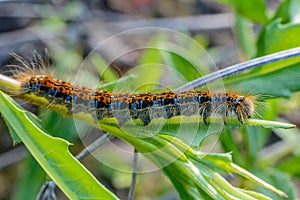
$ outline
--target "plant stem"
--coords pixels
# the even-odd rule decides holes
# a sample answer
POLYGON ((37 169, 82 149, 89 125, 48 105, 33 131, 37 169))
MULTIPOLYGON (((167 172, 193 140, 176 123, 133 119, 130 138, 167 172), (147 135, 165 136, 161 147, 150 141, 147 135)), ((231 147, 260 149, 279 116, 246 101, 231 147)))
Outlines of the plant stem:
POLYGON ((137 175, 138 159, 138 152, 135 148, 134 151, 133 164, 133 168, 132 177, 131 186, 129 191, 128 198, 127 200, 134 200, 134 194, 136 183, 137 175))
POLYGON ((219 79, 233 75, 249 69, 251 69, 262 66, 263 65, 286 59, 293 57, 299 56, 300 54, 300 47, 295 47, 297 48, 294 48, 268 55, 254 59, 228 67, 199 78, 188 83, 174 90, 174 92, 178 92, 193 88, 199 87, 211 82, 215 81, 219 79))
POLYGON ((76 155, 76 159, 81 160, 87 156, 92 152, 104 145, 106 142, 114 138, 115 137, 107 133, 105 134, 99 138, 94 142, 81 151, 80 153, 76 155))

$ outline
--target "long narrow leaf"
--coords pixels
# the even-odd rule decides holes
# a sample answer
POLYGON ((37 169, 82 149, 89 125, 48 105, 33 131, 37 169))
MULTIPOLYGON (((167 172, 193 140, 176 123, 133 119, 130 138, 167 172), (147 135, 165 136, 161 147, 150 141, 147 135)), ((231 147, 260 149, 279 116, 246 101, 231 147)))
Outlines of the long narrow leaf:
POLYGON ((4 119, 10 127, 10 131, 13 131, 20 139, 38 162, 47 173, 70 199, 118 199, 114 194, 110 192, 94 178, 90 172, 73 157, 68 150, 69 143, 62 139, 50 136, 43 132, 38 125, 34 123, 35 120, 32 114, 24 110, 14 103, 11 98, 1 92, 0 93, 0 110, 4 119))

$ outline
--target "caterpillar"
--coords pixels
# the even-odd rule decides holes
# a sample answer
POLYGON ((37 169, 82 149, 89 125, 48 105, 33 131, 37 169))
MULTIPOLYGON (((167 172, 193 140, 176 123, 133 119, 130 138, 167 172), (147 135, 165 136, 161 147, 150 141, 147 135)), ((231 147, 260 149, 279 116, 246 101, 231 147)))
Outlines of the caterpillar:
MULTIPOLYGON (((202 90, 186 91, 176 93, 171 91, 159 93, 147 92, 137 94, 125 93, 115 93, 108 91, 96 90, 74 85, 59 79, 52 78, 52 74, 46 71, 47 67, 47 61, 38 54, 34 53, 34 60, 29 63, 19 56, 15 54, 12 56, 23 66, 17 65, 10 65, 17 70, 12 70, 14 79, 20 82, 20 87, 19 91, 12 94, 18 97, 22 98, 28 94, 32 94, 36 96, 43 97, 48 100, 49 106, 58 104, 64 106, 69 114, 83 112, 93 114, 97 120, 109 117, 115 117, 120 126, 131 119, 139 119, 143 122, 145 126, 149 124, 153 118, 169 118, 182 115, 186 116, 197 115, 201 115, 204 124, 208 125, 207 119, 214 114, 221 115, 225 124, 228 117, 237 117, 237 120, 241 123, 250 118, 254 115, 256 102, 254 96, 236 94, 232 92, 214 92, 202 90)), ((11 91, 6 92, 11 93, 11 91)))
POLYGON ((193 91, 186 91, 178 93, 170 92, 154 93, 150 92, 135 94, 125 93, 121 94, 100 90, 94 90, 79 86, 76 86, 61 80, 45 75, 33 75, 22 80, 21 85, 25 94, 32 94, 44 97, 50 102, 63 105, 67 108, 69 113, 86 112, 91 113, 96 112, 96 119, 100 120, 106 117, 115 117, 120 125, 131 119, 141 119, 145 126, 149 124, 152 118, 157 118, 161 117, 166 118, 183 115, 188 116, 197 114, 203 117, 204 124, 208 125, 207 119, 213 114, 218 114, 222 116, 224 123, 226 123, 226 118, 236 116, 241 124, 244 120, 252 117, 254 113, 254 109, 255 105, 252 97, 239 95, 229 92, 225 92, 193 91))

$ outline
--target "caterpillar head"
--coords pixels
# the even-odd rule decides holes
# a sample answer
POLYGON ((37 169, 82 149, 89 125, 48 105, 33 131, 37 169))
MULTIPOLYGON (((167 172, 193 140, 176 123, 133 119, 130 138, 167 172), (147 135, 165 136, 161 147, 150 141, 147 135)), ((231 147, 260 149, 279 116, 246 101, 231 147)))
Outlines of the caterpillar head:
POLYGON ((237 99, 236 110, 236 114, 238 118, 238 120, 242 123, 244 119, 246 119, 250 118, 254 115, 255 105, 253 99, 243 96, 239 96, 237 99))

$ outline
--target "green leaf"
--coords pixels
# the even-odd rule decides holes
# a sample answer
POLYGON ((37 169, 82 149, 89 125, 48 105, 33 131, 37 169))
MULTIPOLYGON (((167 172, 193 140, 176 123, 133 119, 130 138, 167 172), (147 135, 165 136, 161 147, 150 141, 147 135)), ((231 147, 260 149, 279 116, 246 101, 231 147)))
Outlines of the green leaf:
POLYGON ((273 20, 280 18, 282 23, 284 24, 289 22, 293 22, 293 21, 297 20, 297 17, 299 13, 300 4, 299 0, 284 0, 286 1, 282 1, 277 10, 273 18, 273 20))
POLYGON ((247 166, 247 157, 242 153, 244 153, 242 148, 240 144, 237 140, 234 133, 230 130, 232 129, 227 128, 222 131, 221 137, 220 141, 223 149, 225 152, 232 152, 232 157, 233 161, 241 166, 247 166))
MULTIPOLYGON (((223 128, 242 127, 245 125, 250 126, 262 127, 267 128, 282 128, 287 129, 296 127, 295 125, 287 123, 283 123, 274 121, 261 120, 255 119, 250 119, 245 121, 244 125, 239 122, 236 118, 228 118, 225 126, 222 117, 214 117, 214 123, 212 127, 205 125, 201 117, 196 115, 192 116, 178 116, 167 119, 159 118, 153 119, 147 127, 144 127, 142 121, 138 119, 129 121, 122 125, 122 129, 130 133, 137 133, 137 136, 150 136, 158 133, 156 132, 158 131, 163 134, 181 138, 193 146, 199 146, 208 135, 213 134, 219 134, 223 128)), ((100 121, 100 125, 106 125, 110 126, 119 127, 115 119, 116 118, 105 118, 100 121)), ((208 121, 209 123, 211 119, 209 117, 208 121)))
POLYGON ((257 56, 267 55, 269 52, 273 52, 286 49, 291 48, 295 45, 299 44, 299 39, 294 37, 295 41, 291 40, 289 36, 296 37, 292 35, 297 35, 298 30, 297 26, 299 26, 298 19, 298 15, 300 7, 300 2, 297 0, 286 0, 281 3, 273 17, 270 21, 263 26, 259 35, 257 42, 257 56), (287 38, 290 40, 289 42, 287 38))
POLYGON ((161 56, 161 49, 157 47, 161 41, 163 41, 165 37, 164 34, 156 34, 151 40, 148 44, 149 48, 145 48, 138 61, 138 67, 134 68, 132 72, 129 73, 132 74, 136 76, 136 80, 131 84, 133 84, 133 88, 137 91, 144 91, 156 89, 157 85, 154 83, 158 83, 163 74, 163 71, 161 65, 160 65, 162 57, 161 56), (144 75, 147 74, 147 76, 144 75))
POLYGON ((14 102, 11 98, 1 92, 0 93, 0 105, 2 116, 22 141, 41 166, 67 196, 71 199, 118 199, 103 186, 72 156, 68 150, 69 143, 63 139, 52 137, 43 132, 35 122, 34 124, 35 118, 31 113, 23 110, 18 106, 14 102))
POLYGON ((108 83, 102 84, 96 89, 100 90, 104 90, 113 91, 114 87, 119 84, 123 84, 128 85, 135 81, 137 77, 136 75, 130 74, 130 75, 123 77, 117 80, 112 81, 108 83))
POLYGON ((93 52, 89 54, 89 56, 85 59, 89 59, 84 61, 87 62, 91 62, 90 65, 91 63, 94 67, 98 72, 98 73, 104 81, 109 82, 114 81, 118 78, 117 76, 109 66, 109 64, 98 54, 93 52))
MULTIPOLYGON (((184 77, 187 81, 191 81, 197 78, 202 75, 201 74, 197 69, 191 62, 181 55, 178 54, 180 53, 166 52, 165 52, 161 55, 163 55, 165 63, 169 66, 174 68, 178 74, 175 75, 185 76, 184 77)), ((179 78, 181 78, 180 76, 179 78)))
POLYGON ((112 124, 107 124, 107 120, 99 122, 102 129, 120 138, 133 145, 136 149, 147 157, 159 167, 162 167, 164 172, 170 179, 183 199, 193 199, 201 197, 208 199, 230 199, 234 197, 238 199, 255 199, 251 196, 261 197, 258 199, 268 199, 266 196, 241 190, 232 186, 223 178, 218 174, 215 170, 227 173, 234 172, 274 192, 279 195, 284 196, 285 194, 243 169, 237 166, 232 163, 229 154, 206 154, 196 151, 177 138, 172 136, 160 134, 151 135, 149 138, 142 138, 136 137, 137 132, 125 132, 117 127, 112 126, 112 124))
POLYGON ((263 23, 267 21, 266 8, 266 6, 265 1, 261 0, 246 0, 242 1, 236 0, 219 0, 220 2, 228 4, 233 7, 235 11, 241 15, 254 21, 257 22, 263 23))
MULTIPOLYGON (((274 186, 281 189, 283 191, 288 195, 288 199, 297 199, 296 190, 296 189, 291 180, 291 179, 290 175, 286 173, 273 168, 264 168, 264 170, 259 171, 255 173, 258 176, 267 181, 274 186)), ((269 193, 271 192, 264 189, 266 188, 258 188, 258 191, 260 191, 269 196, 273 199, 283 200, 287 199, 283 196, 281 197, 279 197, 273 194, 275 193, 269 193)))
POLYGON ((281 163, 278 167, 278 169, 287 173, 288 173, 294 177, 295 177, 299 178, 300 176, 300 172, 299 168, 300 162, 300 157, 298 156, 294 157, 293 157, 283 160, 285 161, 281 163))
POLYGON ((283 24, 282 25, 281 20, 277 19, 267 25, 265 29, 264 41, 263 46, 264 44, 264 54, 269 54, 283 50, 292 48, 300 46, 300 40, 299 36, 300 30, 300 24, 291 23, 287 24, 283 24))
MULTIPOLYGON (((300 71, 300 57, 298 56, 263 66, 244 74, 241 74, 237 77, 228 78, 225 80, 225 84, 235 88, 239 88, 246 93, 248 92, 258 96, 262 95, 262 99, 265 99, 279 97, 290 97, 292 93, 300 90, 300 81, 299 83, 300 74, 295 72, 300 71)), ((272 53, 291 48, 300 46, 300 41, 299 37, 300 31, 300 25, 295 23, 281 24, 279 18, 267 24, 262 30, 257 44, 258 56, 272 53)))
POLYGON ((13 128, 11 124, 7 121, 6 121, 5 117, 4 120, 6 123, 11 136, 13 141, 14 145, 19 143, 22 142, 22 141, 16 133, 13 128))
POLYGON ((238 43, 240 46, 243 52, 246 56, 246 58, 252 58, 254 57, 256 52, 255 42, 255 36, 254 34, 252 25, 249 20, 239 15, 237 15, 236 18, 236 31, 238 38, 238 43))
MULTIPOLYGON (((239 88, 246 93, 257 95, 258 99, 259 100, 271 98, 282 97, 290 97, 292 93, 300 90, 300 83, 299 81, 300 77, 300 73, 296 73, 300 71, 300 64, 296 64, 290 65, 288 60, 287 63, 275 64, 273 66, 269 65, 260 69, 259 71, 257 70, 244 76, 242 75, 236 80, 232 79, 226 81, 226 85, 231 85, 229 84, 235 85, 236 88, 239 88)), ((264 105, 260 105, 258 101, 259 107, 264 105)))
POLYGON ((226 168, 228 167, 228 170, 232 172, 236 173, 259 185, 268 190, 282 197, 285 197, 286 199, 287 195, 285 193, 280 190, 276 189, 275 187, 259 178, 242 168, 234 164, 231 164, 230 166, 226 166, 226 168))

